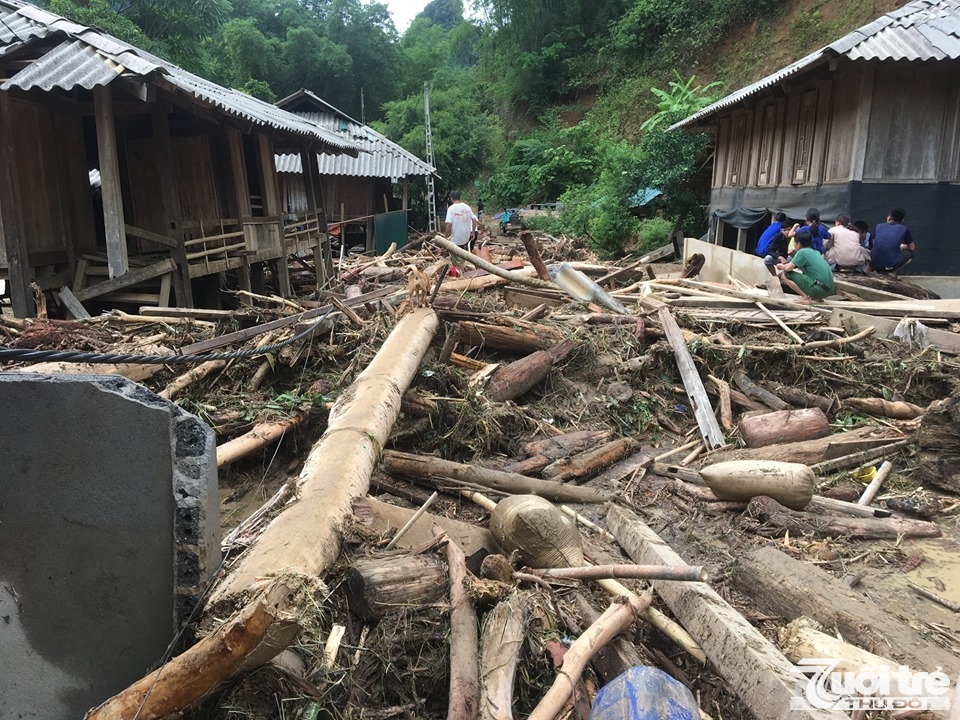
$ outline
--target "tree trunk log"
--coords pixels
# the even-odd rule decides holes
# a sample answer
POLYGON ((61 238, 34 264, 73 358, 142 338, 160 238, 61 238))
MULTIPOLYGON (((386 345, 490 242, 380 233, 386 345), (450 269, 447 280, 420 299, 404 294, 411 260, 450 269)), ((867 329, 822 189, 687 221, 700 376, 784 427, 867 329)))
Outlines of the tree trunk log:
POLYGON ((537 241, 530 231, 524 231, 520 233, 520 239, 523 244, 528 256, 540 279, 549 282, 553 281, 543 261, 542 256, 537 241))
MULTIPOLYGON (((710 587, 703 583, 675 583, 653 580, 653 589, 673 612, 677 619, 701 644, 713 668, 731 687, 753 716, 759 720, 781 720, 786 717, 807 720, 846 720, 846 715, 840 712, 819 711, 809 707, 795 710, 790 706, 795 695, 796 677, 793 666, 766 638, 710 587)), ((629 556, 637 563, 680 565, 684 560, 632 512, 613 505, 607 515, 608 527, 629 556)))
POLYGON ((510 494, 525 494, 538 495, 554 502, 601 503, 610 500, 611 496, 587 487, 569 485, 453 462, 430 456, 423 456, 388 450, 383 453, 382 468, 384 472, 404 476, 433 487, 443 487, 443 483, 437 484, 434 479, 439 478, 486 487, 510 494))
POLYGON ((497 350, 524 355, 551 347, 563 339, 561 334, 549 327, 533 325, 522 328, 515 326, 508 327, 503 325, 487 324, 471 321, 459 321, 459 340, 462 345, 481 347, 490 350, 497 350))
POLYGON ((925 411, 922 407, 906 402, 894 402, 885 400, 881 398, 848 398, 842 401, 842 407, 850 410, 867 414, 873 416, 907 420, 922 416, 925 411))
MULTIPOLYGON (((820 408, 784 410, 742 419, 738 426, 741 436, 748 448, 759 448, 791 441, 795 442, 820 438, 830 435, 829 421, 820 408)), ((769 459, 783 459, 775 454, 769 456, 769 459)))
POLYGON ((563 663, 556 680, 529 716, 528 720, 555 720, 560 714, 571 695, 574 682, 580 678, 586 666, 599 649, 628 628, 651 603, 652 597, 648 594, 640 595, 615 600, 610 606, 570 647, 564 656, 563 663))
POLYGON ((572 480, 583 480, 616 463, 629 455, 639 448, 640 442, 632 438, 619 438, 601 446, 570 457, 558 460, 543 469, 542 476, 557 482, 568 482, 572 480))
POLYGON ((733 460, 755 460, 772 459, 814 465, 837 455, 831 454, 839 447, 858 449, 870 448, 896 441, 903 436, 885 429, 880 431, 873 427, 868 427, 831 435, 813 440, 790 442, 758 448, 745 448, 719 451, 710 456, 710 462, 721 462, 733 460))
POLYGON ((385 557, 366 557, 355 561, 345 573, 346 595, 352 611, 365 620, 381 619, 388 610, 404 605, 422 605, 435 602, 445 595, 447 587, 446 574, 435 559, 421 555, 394 555, 385 557))
POLYGON ((552 461, 587 450, 610 437, 612 431, 606 430, 586 430, 572 432, 540 440, 528 442, 520 446, 520 455, 525 456, 543 455, 552 461))
POLYGON ((773 547, 768 546, 745 553, 738 558, 733 577, 735 586, 752 600, 754 609, 790 620, 802 616, 812 618, 831 631, 835 629, 849 642, 909 665, 916 670, 941 666, 948 675, 955 677, 960 669, 960 658, 928 640, 908 624, 862 594, 851 589, 822 569, 795 559, 773 547))
POLYGON ((286 433, 295 429, 307 419, 308 414, 303 412, 297 412, 288 419, 258 424, 245 434, 219 445, 216 449, 217 467, 222 468, 278 440, 286 433))
POLYGON ((485 391, 487 397, 496 402, 501 402, 517 398, 537 385, 548 376, 554 365, 566 358, 576 347, 574 340, 566 339, 549 349, 535 352, 522 359, 496 369, 491 376, 485 391))
POLYGON ((534 267, 525 268, 507 273, 511 278, 505 278, 499 275, 490 274, 479 277, 467 277, 451 280, 445 280, 441 286, 441 293, 476 292, 509 284, 512 278, 520 277, 531 280, 536 273, 534 267))
POLYGON ((529 608, 527 593, 515 592, 485 615, 480 654, 480 679, 481 685, 480 720, 513 720, 513 692, 516 670, 524 640, 529 608))
POLYGON ((401 411, 414 417, 428 417, 438 410, 438 403, 412 390, 405 393, 401 400, 401 411))
MULTIPOLYGON (((869 539, 895 539, 899 536, 908 537, 940 537, 941 531, 935 523, 917 520, 886 518, 845 518, 813 515, 808 513, 793 511, 781 505, 770 497, 760 496, 751 500, 744 515, 774 529, 773 535, 779 536, 785 530, 793 536, 838 537, 869 539)), ((766 534, 761 526, 760 533, 766 534)))
MULTIPOLYGON (((449 574, 450 614, 450 684, 447 720, 477 720, 480 706, 480 685, 478 663, 479 653, 478 622, 476 610, 467 592, 466 583, 468 573, 463 552, 452 539, 446 538, 446 551, 449 574)), ((434 526, 434 536, 440 536, 444 533, 438 526, 434 526)))
MULTIPOLYGON (((83 374, 118 375, 129 379, 135 382, 142 382, 164 369, 163 365, 155 364, 128 363, 120 364, 83 363, 54 361, 43 363, 37 363, 3 371, 15 373, 58 374, 83 374)), ((173 355, 172 351, 168 348, 156 345, 147 345, 142 347, 122 346, 115 347, 110 350, 117 353, 134 352, 138 354, 161 355, 173 355)), ((154 317, 150 321, 157 321, 154 317)))
POLYGON ((277 581, 217 630, 181 654, 89 712, 84 720, 129 720, 136 716, 138 720, 158 720, 184 709, 213 691, 227 680, 258 665, 250 662, 251 655, 260 649, 269 633, 279 639, 271 643, 273 655, 261 657, 260 665, 268 661, 294 639, 299 628, 296 623, 285 611, 291 590, 284 581, 277 581))
POLYGON ((340 526, 350 513, 352 500, 367 494, 371 475, 400 410, 400 400, 413 378, 438 326, 437 317, 430 308, 413 310, 400 320, 371 362, 337 401, 329 414, 327 430, 311 450, 298 479, 299 500, 274 519, 213 594, 213 601, 242 592, 261 578, 284 568, 293 568, 310 575, 320 575, 336 561, 340 551, 340 526))
POLYGON ((776 411, 789 409, 790 405, 769 391, 761 387, 755 383, 742 371, 736 371, 733 377, 735 384, 749 397, 765 405, 771 409, 776 411))
POLYGON ((532 277, 514 272, 506 271, 472 254, 448 240, 441 235, 436 235, 431 239, 433 243, 446 250, 453 255, 469 262, 479 268, 510 282, 546 289, 557 289, 557 284, 532 277))
POLYGON ((775 394, 792 405, 803 408, 818 408, 826 414, 830 414, 833 410, 836 404, 835 400, 830 398, 806 392, 800 389, 777 384, 773 384, 772 389, 775 394))

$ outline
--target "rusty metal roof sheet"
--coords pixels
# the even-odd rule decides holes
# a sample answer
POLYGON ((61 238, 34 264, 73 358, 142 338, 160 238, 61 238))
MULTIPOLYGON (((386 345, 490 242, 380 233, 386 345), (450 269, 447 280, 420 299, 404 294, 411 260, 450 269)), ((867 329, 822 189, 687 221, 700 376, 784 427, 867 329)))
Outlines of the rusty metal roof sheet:
MULTIPOLYGON (((327 131, 354 142, 363 151, 356 158, 322 153, 318 155, 320 174, 397 179, 412 176, 427 176, 435 173, 435 168, 368 126, 357 121, 307 90, 301 90, 277 103, 282 107, 288 107, 300 100, 307 102, 313 109, 306 111, 295 111, 296 115, 303 117, 327 131)), ((296 155, 277 155, 277 172, 302 172, 300 157, 296 155)))
POLYGON ((17 0, 0 0, 0 50, 23 46, 42 38, 63 37, 64 41, 44 54, 4 83, 0 89, 40 90, 87 88, 108 84, 119 77, 153 82, 227 115, 248 121, 256 125, 319 141, 333 154, 340 152, 355 156, 361 151, 356 144, 305 119, 238 91, 217 85, 149 53, 93 28, 70 21, 47 11, 17 0))
POLYGON ((814 67, 833 58, 844 57, 853 60, 880 61, 921 61, 954 60, 960 58, 960 0, 913 0, 900 8, 888 13, 776 72, 727 96, 672 126, 673 128, 691 125, 782 81, 786 78, 814 67))

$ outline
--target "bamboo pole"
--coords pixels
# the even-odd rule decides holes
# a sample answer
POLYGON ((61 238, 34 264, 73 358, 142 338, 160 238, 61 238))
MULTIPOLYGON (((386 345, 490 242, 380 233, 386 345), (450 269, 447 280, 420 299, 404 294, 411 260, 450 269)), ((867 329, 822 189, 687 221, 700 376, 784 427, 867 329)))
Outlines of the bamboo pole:
POLYGON ((892 470, 893 466, 892 462, 887 460, 882 463, 875 476, 857 502, 858 505, 865 506, 869 505, 873 500, 879 491, 883 483, 889 475, 892 470))
POLYGON ((545 578, 559 578, 589 580, 622 578, 627 579, 646 579, 703 582, 707 582, 708 576, 706 570, 701 566, 692 566, 686 565, 676 566, 654 565, 614 564, 577 567, 538 569, 527 569, 526 572, 545 578))
POLYGON ((225 367, 228 361, 224 360, 212 360, 201 364, 194 367, 187 372, 177 377, 163 390, 158 395, 166 399, 171 400, 181 392, 192 384, 225 367))

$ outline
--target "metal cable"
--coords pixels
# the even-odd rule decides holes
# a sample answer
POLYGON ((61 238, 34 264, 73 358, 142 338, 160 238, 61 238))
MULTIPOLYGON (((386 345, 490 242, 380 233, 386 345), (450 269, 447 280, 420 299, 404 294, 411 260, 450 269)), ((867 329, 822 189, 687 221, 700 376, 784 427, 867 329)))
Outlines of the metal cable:
POLYGON ((181 355, 149 355, 108 353, 68 350, 42 350, 27 348, 0 348, 0 361, 13 361, 30 362, 53 361, 100 364, 111 364, 115 363, 173 365, 178 364, 197 364, 209 361, 238 359, 263 355, 273 352, 309 336, 326 320, 333 310, 331 307, 320 319, 305 330, 283 341, 255 348, 227 353, 220 353, 181 355))

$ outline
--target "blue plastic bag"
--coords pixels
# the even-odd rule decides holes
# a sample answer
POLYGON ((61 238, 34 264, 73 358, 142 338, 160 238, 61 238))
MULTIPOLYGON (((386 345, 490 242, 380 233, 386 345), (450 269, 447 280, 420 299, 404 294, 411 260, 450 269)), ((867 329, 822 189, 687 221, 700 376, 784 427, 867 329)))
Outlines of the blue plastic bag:
POLYGON ((700 720, 699 708, 696 700, 688 688, 661 670, 646 666, 636 666, 624 672, 599 690, 592 707, 590 720, 700 720))

